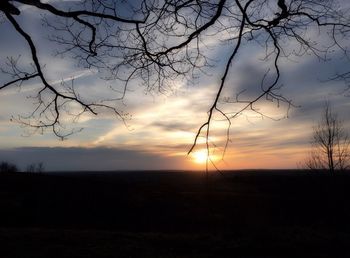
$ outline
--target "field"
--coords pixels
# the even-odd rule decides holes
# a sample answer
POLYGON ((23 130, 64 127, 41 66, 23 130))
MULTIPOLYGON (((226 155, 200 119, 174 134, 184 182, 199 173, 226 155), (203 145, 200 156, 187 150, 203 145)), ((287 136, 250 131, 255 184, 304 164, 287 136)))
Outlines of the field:
POLYGON ((143 172, 64 173, 30 174, 23 173, 0 174, 0 258, 29 257, 172 257, 350 257, 350 174, 341 174, 333 176, 323 173, 312 173, 304 171, 245 171, 227 172, 222 176, 216 172, 210 173, 208 178, 202 172, 143 172))

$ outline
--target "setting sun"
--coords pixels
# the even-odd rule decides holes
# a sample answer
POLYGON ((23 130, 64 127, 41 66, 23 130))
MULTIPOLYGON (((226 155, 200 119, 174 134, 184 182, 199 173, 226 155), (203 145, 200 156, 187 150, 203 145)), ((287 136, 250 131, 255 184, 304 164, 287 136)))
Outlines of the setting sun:
POLYGON ((193 161, 196 163, 202 164, 206 162, 208 157, 208 155, 207 150, 203 149, 204 150, 200 150, 193 153, 193 161))

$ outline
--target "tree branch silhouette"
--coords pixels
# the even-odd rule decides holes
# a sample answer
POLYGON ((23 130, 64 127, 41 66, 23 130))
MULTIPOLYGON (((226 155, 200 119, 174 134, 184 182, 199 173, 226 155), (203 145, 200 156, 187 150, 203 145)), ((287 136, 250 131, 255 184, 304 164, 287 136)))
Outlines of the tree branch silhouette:
MULTIPOLYGON (((330 0, 324 1, 302 0, 253 0, 217 1, 171 0, 157 1, 139 0, 125 12, 122 8, 129 4, 110 0, 85 0, 76 5, 69 3, 42 2, 38 0, 8 0, 0 2, 0 11, 5 14, 6 19, 29 47, 31 54, 33 71, 12 73, 12 79, 0 86, 0 90, 38 78, 42 86, 35 97, 37 105, 33 113, 28 117, 20 117, 16 120, 23 124, 42 131, 51 128, 54 134, 63 139, 75 131, 66 131, 61 123, 62 113, 67 114, 70 106, 74 103, 81 109, 73 115, 79 116, 86 113, 96 115, 103 110, 109 110, 124 121, 126 114, 110 102, 124 99, 130 82, 139 81, 149 91, 166 92, 174 81, 182 79, 192 81, 204 68, 214 65, 206 51, 206 42, 207 38, 220 43, 222 32, 229 36, 223 40, 230 43, 231 50, 223 67, 215 95, 207 113, 207 118, 199 127, 195 135, 193 143, 188 152, 191 153, 198 144, 198 139, 203 135, 209 158, 211 145, 209 141, 214 115, 218 114, 227 124, 226 142, 224 148, 224 154, 229 141, 231 122, 245 111, 249 110, 263 117, 270 117, 255 106, 262 99, 275 102, 278 107, 282 102, 290 108, 296 105, 280 93, 281 59, 312 54, 321 60, 326 60, 334 51, 341 51, 346 57, 350 28, 349 11, 340 9, 342 1, 330 0), (102 74, 104 79, 116 81, 122 84, 121 90, 111 88, 122 95, 108 100, 104 99, 91 102, 82 98, 72 84, 64 92, 47 80, 47 74, 37 52, 37 46, 30 33, 25 31, 16 17, 22 15, 21 6, 29 6, 47 14, 43 19, 43 25, 47 33, 51 33, 50 41, 57 44, 56 54, 69 57, 82 67, 96 70, 102 74), (234 100, 225 100, 223 93, 225 88, 230 87, 227 82, 233 64, 240 64, 237 55, 241 49, 248 47, 251 40, 257 42, 265 51, 265 60, 272 60, 271 66, 260 83, 260 92, 247 99, 242 99, 240 91, 234 100), (319 30, 328 40, 328 44, 318 44, 309 34, 309 30, 319 30), (221 107, 226 103, 237 104, 238 110, 228 112, 221 107), (264 80, 269 72, 273 79, 268 83, 264 80)), ((343 74, 342 78, 348 78, 347 74, 343 74)), ((11 64, 18 67, 17 61, 11 64)))

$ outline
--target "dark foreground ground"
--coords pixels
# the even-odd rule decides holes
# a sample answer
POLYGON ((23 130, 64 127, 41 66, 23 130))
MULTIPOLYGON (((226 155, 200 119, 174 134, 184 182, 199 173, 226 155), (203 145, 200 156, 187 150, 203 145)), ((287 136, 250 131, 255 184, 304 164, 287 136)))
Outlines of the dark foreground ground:
POLYGON ((238 172, 226 173, 225 177, 215 173, 210 174, 208 181, 203 173, 195 172, 135 172, 113 173, 18 174, 0 174, 0 257, 41 258, 72 257, 343 257, 350 257, 350 174, 331 176, 324 174, 293 171, 267 171, 263 172, 238 172))

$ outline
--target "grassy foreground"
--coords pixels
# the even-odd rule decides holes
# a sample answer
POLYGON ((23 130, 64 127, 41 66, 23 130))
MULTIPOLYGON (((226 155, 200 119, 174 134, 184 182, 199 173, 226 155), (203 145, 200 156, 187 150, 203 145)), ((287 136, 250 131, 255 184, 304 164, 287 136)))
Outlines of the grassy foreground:
POLYGON ((208 181, 203 173, 195 172, 147 172, 91 173, 18 174, 0 174, 0 257, 166 257, 350 257, 350 174, 333 176, 299 171, 246 171, 244 172, 228 172, 225 177, 215 173, 210 175, 208 181))

